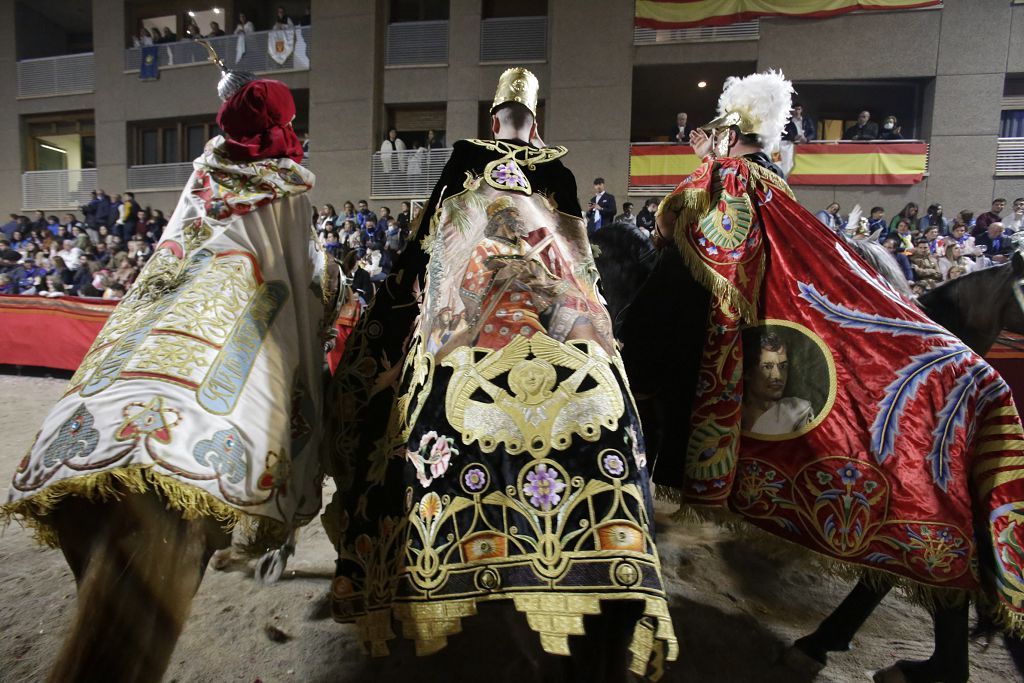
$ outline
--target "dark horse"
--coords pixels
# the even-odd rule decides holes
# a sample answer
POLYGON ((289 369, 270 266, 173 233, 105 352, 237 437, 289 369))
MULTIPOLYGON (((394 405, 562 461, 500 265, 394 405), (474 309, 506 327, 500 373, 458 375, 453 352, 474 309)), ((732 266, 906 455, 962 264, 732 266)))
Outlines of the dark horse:
MULTIPOLYGON (((644 424, 655 482, 677 486, 676 473, 659 471, 654 467, 663 444, 686 442, 689 427, 677 418, 690 412, 710 300, 709 294, 693 280, 674 247, 657 254, 648 236, 631 225, 617 224, 601 230, 592 238, 598 270, 618 338, 623 342, 622 354, 644 424)), ((1024 257, 1015 253, 1011 263, 975 272, 939 286, 921 297, 919 303, 926 314, 952 332, 981 356, 988 351, 1004 328, 1024 334, 1024 292, 1016 288, 1024 286, 1024 257)), ((876 682, 905 681, 912 683, 964 683, 969 679, 967 601, 958 606, 937 606, 935 610, 935 653, 924 662, 901 661, 875 675, 876 682)), ((797 641, 787 654, 787 663, 818 671, 826 665, 828 652, 849 650, 853 636, 890 590, 862 580, 814 633, 797 641)), ((884 249, 855 249, 886 276, 899 270, 886 267, 884 249)), ((1019 669, 1024 672, 1021 641, 1008 637, 1006 642, 1019 669)), ((906 281, 894 283, 899 291, 907 290, 906 281)))

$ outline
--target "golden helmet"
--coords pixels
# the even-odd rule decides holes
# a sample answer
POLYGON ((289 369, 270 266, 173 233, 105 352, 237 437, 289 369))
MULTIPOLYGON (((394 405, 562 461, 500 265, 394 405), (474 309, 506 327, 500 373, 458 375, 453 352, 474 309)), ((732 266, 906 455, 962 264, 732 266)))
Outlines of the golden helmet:
POLYGON ((493 103, 489 112, 493 113, 500 105, 512 102, 523 104, 536 118, 536 110, 538 101, 539 83, 535 75, 526 68, 518 67, 512 67, 503 72, 499 79, 493 103))

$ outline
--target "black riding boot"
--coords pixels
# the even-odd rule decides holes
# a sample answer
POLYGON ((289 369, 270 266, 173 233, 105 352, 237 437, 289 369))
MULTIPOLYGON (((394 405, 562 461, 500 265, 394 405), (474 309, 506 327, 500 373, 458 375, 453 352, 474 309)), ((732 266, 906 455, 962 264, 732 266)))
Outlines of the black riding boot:
POLYGON ((848 651, 853 637, 891 588, 876 589, 862 579, 835 610, 823 620, 815 632, 796 641, 793 646, 824 666, 827 662, 827 652, 848 651))

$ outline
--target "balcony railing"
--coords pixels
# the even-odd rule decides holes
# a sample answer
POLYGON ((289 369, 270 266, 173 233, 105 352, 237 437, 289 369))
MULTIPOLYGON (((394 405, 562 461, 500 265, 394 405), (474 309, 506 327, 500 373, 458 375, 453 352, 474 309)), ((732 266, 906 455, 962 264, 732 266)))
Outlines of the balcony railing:
MULTIPOLYGON (((272 31, 263 31, 244 35, 231 35, 207 39, 229 68, 257 73, 275 71, 309 70, 309 47, 312 27, 304 26, 295 28, 293 51, 282 65, 271 57, 268 47, 272 31)), ((203 46, 190 40, 158 45, 158 63, 161 68, 204 63, 208 63, 208 53, 203 46)), ((125 51, 125 71, 138 71, 141 64, 141 48, 131 48, 125 51)))
POLYGON ((728 41, 759 40, 759 20, 745 22, 741 22, 723 26, 711 26, 675 29, 655 29, 634 27, 634 45, 648 45, 678 43, 713 42, 728 41))
POLYGON ((443 66, 448 64, 448 21, 423 21, 421 22, 396 22, 388 25, 385 49, 385 66, 443 66))
POLYGON ((999 138, 998 143, 995 176, 1024 176, 1024 138, 999 138))
MULTIPOLYGON (((181 190, 189 179, 194 168, 193 162, 179 162, 177 163, 153 164, 129 166, 127 170, 127 189, 135 192, 150 191, 181 190)), ((308 167, 308 156, 300 163, 308 167)))
POLYGON ((94 64, 94 54, 90 52, 77 54, 43 58, 22 60, 17 62, 17 97, 26 98, 87 93, 94 92, 95 71, 94 64))
MULTIPOLYGON (((786 179, 792 185, 845 186, 851 185, 904 186, 920 183, 927 173, 929 149, 927 143, 915 140, 854 142, 848 141, 818 141, 796 145, 794 149, 793 164, 786 179)), ((632 143, 630 150, 630 170, 629 193, 633 195, 665 195, 701 164, 690 146, 666 143, 632 143)))
POLYGON ((97 188, 97 169, 78 169, 76 170, 54 170, 26 172, 22 174, 22 210, 52 210, 75 209, 91 200, 91 192, 97 188))
POLYGON ((480 47, 480 62, 504 62, 547 61, 547 16, 529 17, 490 18, 481 21, 480 47))
POLYGON ((381 152, 373 153, 371 161, 371 197, 376 198, 391 198, 408 199, 425 198, 429 196, 440 176, 444 166, 451 154, 451 148, 442 148, 427 150, 422 148, 417 150, 409 150, 394 152, 382 158, 381 152), (389 163, 385 172, 385 162, 389 163))

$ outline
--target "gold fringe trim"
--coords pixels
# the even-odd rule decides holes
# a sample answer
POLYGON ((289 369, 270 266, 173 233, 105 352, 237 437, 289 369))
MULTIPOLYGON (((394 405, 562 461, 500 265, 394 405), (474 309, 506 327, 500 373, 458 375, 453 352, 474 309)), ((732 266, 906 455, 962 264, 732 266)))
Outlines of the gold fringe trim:
POLYGON ((240 524, 246 531, 247 540, 242 550, 249 553, 260 553, 284 540, 288 532, 287 525, 271 518, 246 514, 199 488, 153 470, 150 465, 119 468, 77 476, 57 482, 28 497, 0 506, 0 520, 5 526, 15 521, 31 529, 35 538, 39 543, 55 548, 59 547, 58 537, 49 517, 65 497, 74 496, 97 502, 117 501, 130 493, 154 492, 166 501, 167 507, 181 513, 185 520, 210 518, 220 523, 226 532, 231 533, 240 524))
POLYGON ((711 522, 723 527, 740 537, 770 548, 776 547, 815 563, 830 577, 850 581, 862 580, 876 590, 895 589, 908 601, 931 612, 938 607, 951 607, 960 606, 969 601, 976 601, 990 610, 997 624, 1014 636, 1024 639, 1024 613, 1014 611, 984 588, 980 591, 970 591, 959 588, 934 586, 887 570, 841 560, 772 533, 751 523, 741 515, 721 506, 697 506, 683 502, 681 491, 671 486, 655 485, 655 499, 680 503, 680 508, 672 516, 672 520, 682 523, 711 522))

